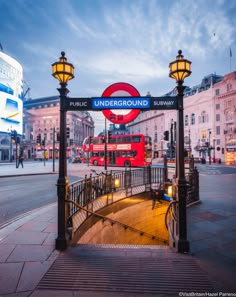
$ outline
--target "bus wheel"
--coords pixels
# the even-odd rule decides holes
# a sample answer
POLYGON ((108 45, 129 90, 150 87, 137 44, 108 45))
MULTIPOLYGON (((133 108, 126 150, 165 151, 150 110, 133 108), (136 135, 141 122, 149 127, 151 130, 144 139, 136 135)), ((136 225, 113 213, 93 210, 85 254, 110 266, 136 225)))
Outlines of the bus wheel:
POLYGON ((125 168, 126 167, 130 167, 131 166, 130 161, 127 161, 127 159, 124 163, 125 168))
POLYGON ((97 166, 98 164, 97 160, 94 160, 93 163, 94 166, 97 166))

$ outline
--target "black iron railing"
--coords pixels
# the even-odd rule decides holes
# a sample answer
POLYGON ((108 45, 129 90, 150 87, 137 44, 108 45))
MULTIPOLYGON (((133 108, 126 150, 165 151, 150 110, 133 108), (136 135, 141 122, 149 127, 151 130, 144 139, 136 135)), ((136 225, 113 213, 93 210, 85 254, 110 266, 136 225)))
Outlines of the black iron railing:
POLYGON ((169 241, 172 246, 175 247, 175 239, 177 234, 176 233, 177 212, 178 203, 176 200, 172 200, 174 201, 171 201, 167 209, 165 217, 165 224, 167 231, 168 229, 169 237, 169 241))
MULTIPOLYGON (((121 199, 145 192, 149 192, 153 187, 157 187, 171 181, 174 189, 175 188, 174 179, 172 181, 167 180, 168 174, 168 169, 166 166, 162 167, 149 167, 135 168, 127 168, 124 170, 109 171, 97 174, 94 170, 90 176, 85 176, 85 179, 73 183, 68 186, 67 200, 72 201, 66 205, 68 205, 67 212, 67 227, 73 226, 74 233, 78 229, 80 225, 87 217, 91 215, 90 211, 96 211, 113 203, 121 199), (73 219, 81 210, 75 205, 77 204, 89 210, 83 218, 78 224, 73 223, 73 219)), ((191 203, 199 200, 199 173, 192 162, 189 171, 186 175, 187 185, 187 204, 191 204, 191 203)), ((174 236, 173 226, 176 224, 177 212, 176 213, 177 202, 173 196, 173 202, 171 202, 166 215, 166 226, 169 232, 170 237, 174 236)))
MULTIPOLYGON (((100 173, 95 175, 85 176, 85 179, 75 182, 69 185, 68 190, 68 195, 69 199, 77 203, 83 207, 94 201, 98 198, 105 195, 113 194, 120 191, 125 190, 128 188, 132 188, 144 186, 149 186, 154 183, 160 184, 164 182, 163 168, 157 168, 146 167, 142 168, 132 169, 127 169, 123 171, 112 171, 104 173, 100 173), (118 180, 119 185, 116 187, 115 181, 118 180)), ((70 209, 70 216, 74 214, 77 210, 72 206, 70 209)))

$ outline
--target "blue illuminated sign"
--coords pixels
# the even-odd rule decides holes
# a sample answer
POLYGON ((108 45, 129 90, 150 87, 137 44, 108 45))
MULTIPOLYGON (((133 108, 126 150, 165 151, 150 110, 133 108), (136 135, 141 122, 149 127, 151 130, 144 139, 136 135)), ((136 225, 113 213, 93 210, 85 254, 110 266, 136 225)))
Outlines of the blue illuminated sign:
POLYGON ((92 109, 94 110, 99 109, 97 110, 110 109, 146 109, 150 108, 150 99, 149 97, 145 98, 139 97, 135 97, 131 96, 133 97, 111 97, 107 98, 103 97, 93 97, 92 100, 92 109))
POLYGON ((170 96, 158 97, 137 97, 132 96, 128 97, 102 97, 80 98, 67 98, 65 101, 65 110, 92 110, 96 111, 103 110, 126 109, 154 110, 169 110, 178 109, 178 98, 170 96))

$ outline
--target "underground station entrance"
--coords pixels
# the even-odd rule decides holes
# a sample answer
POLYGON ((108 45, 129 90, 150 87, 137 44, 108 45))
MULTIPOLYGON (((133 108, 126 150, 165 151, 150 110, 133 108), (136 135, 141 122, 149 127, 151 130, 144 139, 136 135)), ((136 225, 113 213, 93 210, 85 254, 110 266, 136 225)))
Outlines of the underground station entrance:
POLYGON ((185 174, 184 153, 183 104, 183 79, 190 75, 190 62, 184 59, 180 50, 176 60, 170 64, 170 77, 175 78, 177 83, 177 97, 141 97, 135 88, 125 83, 119 83, 108 87, 101 98, 68 98, 67 82, 74 77, 74 68, 72 64, 68 63, 63 52, 59 62, 53 64, 53 76, 59 80, 61 86, 58 90, 60 94, 60 146, 59 175, 57 184, 58 194, 58 232, 56 240, 56 248, 61 252, 41 281, 38 286, 38 290, 56 291, 58 296, 71 296, 130 296, 141 294, 145 296, 177 296, 182 292, 213 292, 213 287, 192 256, 184 255, 190 252, 186 229, 186 205, 199 199, 199 192, 198 173, 194 168, 193 159, 189 164, 189 170, 185 174), (138 114, 140 110, 161 109, 177 109, 177 148, 175 178, 169 176, 166 158, 162 167, 148 166, 140 168, 128 167, 123 170, 107 171, 101 175, 85 177, 82 181, 70 184, 67 178, 67 172, 65 152, 66 136, 66 110, 101 110, 109 120, 115 123, 122 123, 133 120, 138 114), (112 109, 132 109, 126 116, 113 113, 112 109), (124 91, 131 96, 117 96, 118 91, 124 91), (173 249, 178 252, 173 253, 173 249))
MULTIPOLYGON (((191 61, 185 60, 180 49, 175 61, 170 63, 170 77, 175 79, 177 84, 176 88, 177 96, 152 97, 148 96, 142 97, 132 85, 125 83, 116 83, 108 87, 103 93, 101 97, 81 98, 68 97, 67 81, 74 78, 74 66, 68 62, 63 51, 59 61, 52 64, 52 75, 59 80, 61 86, 58 90, 60 94, 60 122, 59 175, 57 183, 58 205, 58 233, 56 241, 56 249, 65 250, 67 246, 77 242, 82 243, 90 242, 95 243, 115 243, 130 244, 139 242, 133 238, 138 238, 140 244, 157 245, 168 245, 176 249, 180 253, 189 253, 189 242, 187 238, 187 227, 186 209, 187 201, 197 200, 198 177, 192 161, 190 162, 188 176, 185 173, 184 150, 183 103, 184 79, 191 74, 190 67, 191 61), (79 182, 70 184, 67 177, 67 168, 65 152, 66 148, 66 111, 71 110, 102 111, 107 120, 115 124, 125 124, 134 120, 141 111, 154 110, 171 110, 177 110, 177 129, 176 164, 175 176, 170 178, 166 158, 162 167, 147 166, 142 168, 135 168, 131 167, 111 172, 107 170, 104 174, 93 177, 92 175, 79 182), (120 110, 127 110, 126 115, 119 113, 120 110), (168 188, 172 193, 168 195, 168 188)), ((107 140, 108 138, 106 134, 104 148, 106 157, 107 140)))

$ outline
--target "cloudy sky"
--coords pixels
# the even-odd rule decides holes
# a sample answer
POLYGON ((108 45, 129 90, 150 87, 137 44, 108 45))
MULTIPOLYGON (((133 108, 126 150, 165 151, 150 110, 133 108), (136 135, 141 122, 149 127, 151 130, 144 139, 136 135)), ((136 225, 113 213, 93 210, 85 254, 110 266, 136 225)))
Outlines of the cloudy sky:
MULTIPOLYGON (((160 96, 175 88, 175 83, 169 76, 169 62, 174 60, 179 49, 182 49, 184 56, 192 62, 192 75, 186 79, 185 84, 191 87, 200 83, 202 78, 211 73, 222 75, 236 70, 236 0, 104 0, 0 0, 0 42, 5 53, 13 57, 23 66, 25 86, 30 86, 30 98, 36 98, 58 94, 57 89, 58 83, 51 75, 51 64, 59 59, 61 51, 65 51, 68 59, 75 67, 75 77, 68 85, 71 97, 82 97, 101 96, 104 90, 110 85, 117 82, 126 82, 134 86, 143 97, 148 91, 154 96, 160 96), (230 48, 232 53, 232 58, 230 58, 230 48)), ((95 121, 96 133, 100 132, 104 124, 104 116, 94 111, 93 116, 95 121)))

